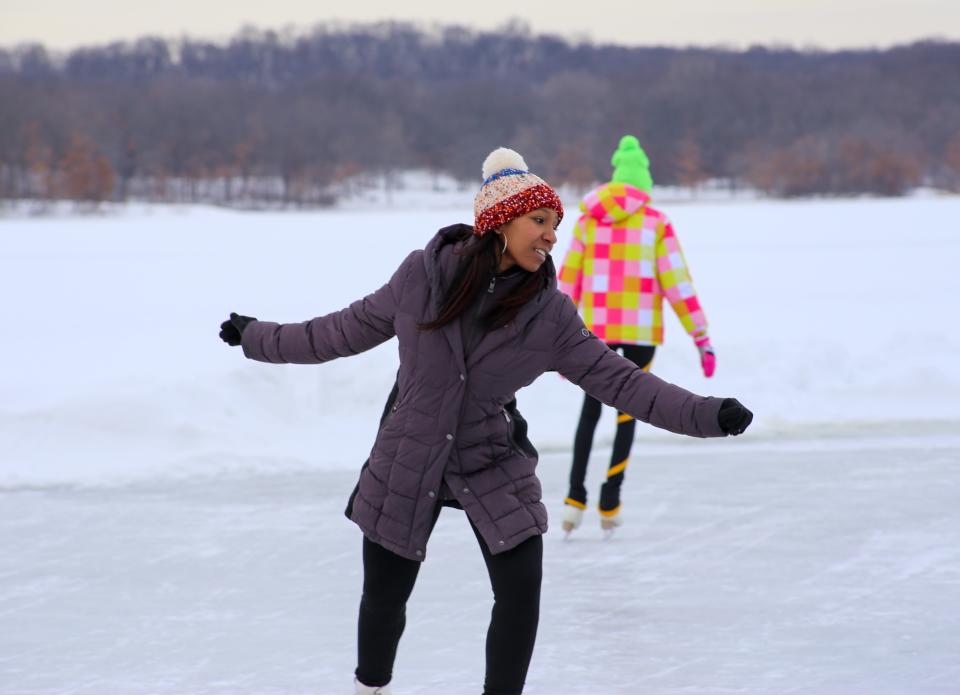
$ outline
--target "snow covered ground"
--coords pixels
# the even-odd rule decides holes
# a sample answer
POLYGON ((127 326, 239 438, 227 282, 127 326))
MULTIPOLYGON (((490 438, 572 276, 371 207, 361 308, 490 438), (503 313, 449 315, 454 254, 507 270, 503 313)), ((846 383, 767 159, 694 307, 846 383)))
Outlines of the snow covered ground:
MULTIPOLYGON (((298 320, 336 309, 380 285, 404 255, 446 223, 469 220, 469 200, 454 211, 439 204, 300 213, 243 213, 213 209, 131 208, 103 216, 0 219, 0 687, 7 693, 348 693, 359 582, 359 533, 340 513, 370 443, 397 364, 392 342, 362 356, 316 367, 259 365, 219 342, 216 328, 230 310, 273 320, 298 320)), ((960 198, 799 202, 707 201, 669 206, 711 325, 720 367, 714 380, 700 377, 695 350, 668 311, 667 344, 656 356, 654 372, 701 393, 736 396, 757 413, 752 430, 736 441, 694 441, 640 427, 625 490, 626 527, 604 542, 594 515, 569 542, 555 529, 547 535, 543 621, 527 690, 530 694, 752 693, 960 694, 960 513, 960 332, 953 305, 960 289, 960 198)), ((445 511, 414 595, 396 672, 396 695, 478 694, 490 593, 478 551, 458 512, 445 511)), ((550 511, 559 514, 581 393, 551 374, 518 395, 537 447, 550 511)), ((609 413, 599 428, 589 487, 595 497, 614 431, 609 413)), ((575 215, 570 199, 556 256, 566 248, 575 215)))

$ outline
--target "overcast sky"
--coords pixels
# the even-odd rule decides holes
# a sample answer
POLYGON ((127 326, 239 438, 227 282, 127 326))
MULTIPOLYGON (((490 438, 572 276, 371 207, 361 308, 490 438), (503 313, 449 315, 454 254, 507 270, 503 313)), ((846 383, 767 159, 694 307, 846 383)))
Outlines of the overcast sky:
POLYGON ((130 39, 149 34, 172 38, 184 35, 220 41, 228 38, 244 25, 275 29, 291 26, 303 30, 325 20, 366 21, 389 19, 411 20, 422 23, 453 23, 490 30, 514 16, 529 23, 534 33, 553 33, 571 38, 634 45, 725 45, 737 48, 759 43, 828 48, 886 46, 932 37, 960 40, 960 0, 705 0, 655 0, 651 2, 545 0, 462 2, 446 0, 386 0, 325 3, 314 0, 155 0, 147 3, 134 0, 0 0, 0 45, 8 47, 23 42, 39 42, 58 49, 130 39))

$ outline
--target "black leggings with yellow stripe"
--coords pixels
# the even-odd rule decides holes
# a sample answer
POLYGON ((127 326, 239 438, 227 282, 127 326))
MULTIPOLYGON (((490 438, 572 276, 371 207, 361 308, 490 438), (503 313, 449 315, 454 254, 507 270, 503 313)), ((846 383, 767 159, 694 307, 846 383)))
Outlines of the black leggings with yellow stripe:
MULTIPOLYGON (((586 508, 587 498, 585 483, 587 468, 595 431, 600 417, 602 406, 601 402, 586 394, 575 438, 573 460, 570 475, 569 490, 566 503, 579 508, 586 508)), ((606 479, 601 488, 599 508, 601 514, 615 515, 620 505, 620 489, 628 462, 635 429, 635 418, 617 411, 617 424, 611 460, 606 479)), ((645 370, 649 369, 655 350, 655 346, 643 345, 609 344, 610 349, 622 351, 624 356, 645 370)))

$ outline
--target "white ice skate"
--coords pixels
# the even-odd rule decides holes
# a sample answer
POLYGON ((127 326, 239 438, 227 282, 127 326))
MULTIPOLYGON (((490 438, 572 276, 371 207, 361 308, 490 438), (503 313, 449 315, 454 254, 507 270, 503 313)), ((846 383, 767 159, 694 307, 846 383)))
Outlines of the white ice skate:
POLYGON ((564 507, 564 512, 562 522, 562 528, 565 534, 565 537, 569 537, 570 533, 579 527, 582 521, 584 509, 579 507, 574 506, 567 502, 564 507))
POLYGON ((612 536, 615 530, 623 524, 623 519, 620 513, 622 508, 618 505, 615 509, 607 511, 599 509, 601 528, 604 533, 605 538, 608 539, 612 536))
POLYGON ((354 695, 391 695, 392 691, 390 685, 381 686, 377 687, 364 685, 354 678, 355 686, 354 695))

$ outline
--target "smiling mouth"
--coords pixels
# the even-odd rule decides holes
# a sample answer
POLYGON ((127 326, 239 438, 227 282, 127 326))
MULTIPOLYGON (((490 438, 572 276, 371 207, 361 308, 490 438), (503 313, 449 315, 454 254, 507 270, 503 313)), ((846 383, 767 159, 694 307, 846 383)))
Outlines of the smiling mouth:
POLYGON ((542 258, 546 259, 548 255, 548 254, 545 250, 541 249, 535 249, 535 252, 539 254, 542 258))

